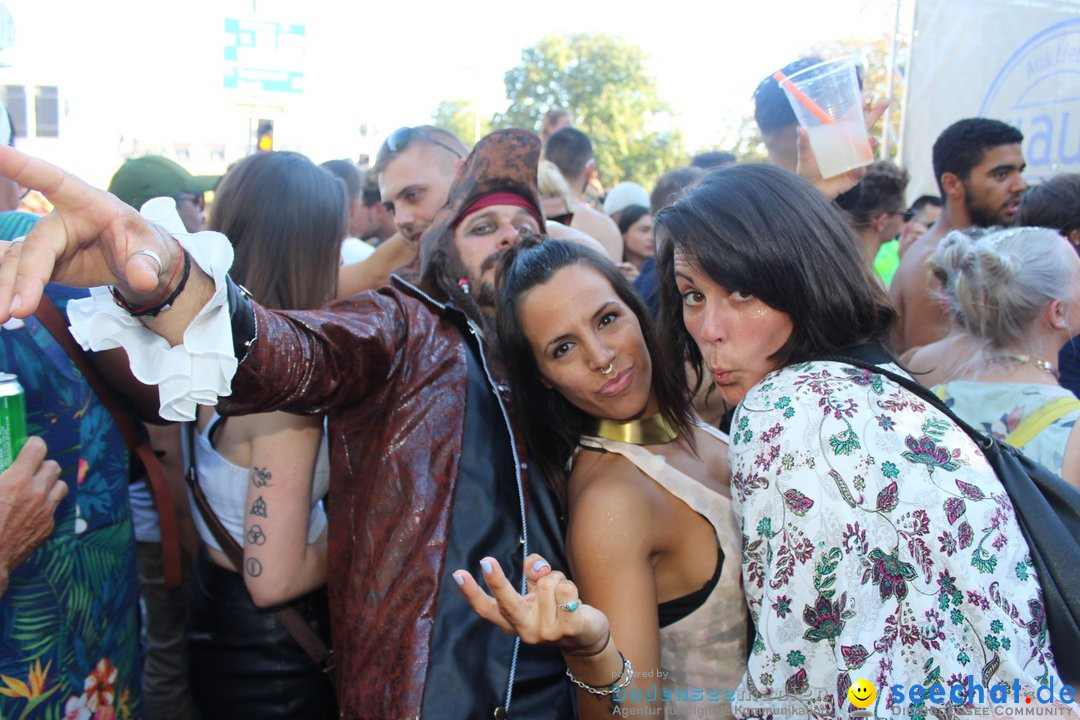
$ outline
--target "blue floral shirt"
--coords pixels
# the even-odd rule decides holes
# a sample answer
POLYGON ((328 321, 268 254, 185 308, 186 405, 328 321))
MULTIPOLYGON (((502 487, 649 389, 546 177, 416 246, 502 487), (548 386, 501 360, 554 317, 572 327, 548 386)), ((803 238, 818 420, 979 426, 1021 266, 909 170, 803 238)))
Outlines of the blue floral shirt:
MULTIPOLYGON (((28 434, 42 436, 48 447, 47 457, 58 462, 69 493, 55 513, 55 530, 11 576, 8 590, 0 600, 0 718, 41 718, 45 720, 118 720, 141 717, 137 589, 134 540, 127 494, 129 453, 111 416, 64 350, 34 315, 24 321, 9 322, 0 332, 0 370, 15 373, 25 392, 28 434)), ((0 213, 0 235, 25 234, 37 218, 20 213, 0 213)), ((64 315, 67 301, 88 292, 49 284, 45 291, 64 315)))

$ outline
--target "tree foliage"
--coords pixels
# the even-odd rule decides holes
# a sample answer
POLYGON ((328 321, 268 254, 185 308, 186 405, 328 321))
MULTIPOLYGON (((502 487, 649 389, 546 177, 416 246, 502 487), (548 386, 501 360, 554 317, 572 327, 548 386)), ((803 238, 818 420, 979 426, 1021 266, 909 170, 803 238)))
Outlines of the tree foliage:
POLYGON ((753 117, 749 116, 743 119, 738 129, 735 146, 731 149, 740 163, 763 163, 768 162, 768 155, 759 129, 753 117))
POLYGON ((436 126, 451 131, 468 145, 473 145, 482 137, 492 131, 492 123, 490 119, 479 115, 472 102, 461 100, 442 101, 432 113, 432 123, 436 126))
POLYGON ((654 78, 646 71, 644 52, 636 46, 610 34, 550 35, 523 51, 521 63, 504 75, 509 108, 494 118, 498 127, 521 127, 537 130, 545 112, 553 108, 565 108, 573 113, 575 126, 588 134, 593 144, 596 162, 605 185, 610 186, 622 180, 634 180, 648 187, 665 171, 686 163, 681 132, 663 127, 669 123, 669 109, 659 96, 654 78))

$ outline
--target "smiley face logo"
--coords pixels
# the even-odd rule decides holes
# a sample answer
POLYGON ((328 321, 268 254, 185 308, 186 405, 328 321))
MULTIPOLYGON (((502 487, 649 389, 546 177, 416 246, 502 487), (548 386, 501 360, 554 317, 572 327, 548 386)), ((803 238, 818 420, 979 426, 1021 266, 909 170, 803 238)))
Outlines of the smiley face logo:
POLYGON ((872 704, 876 698, 876 687, 864 679, 861 678, 850 686, 847 695, 851 704, 858 708, 865 708, 872 704))

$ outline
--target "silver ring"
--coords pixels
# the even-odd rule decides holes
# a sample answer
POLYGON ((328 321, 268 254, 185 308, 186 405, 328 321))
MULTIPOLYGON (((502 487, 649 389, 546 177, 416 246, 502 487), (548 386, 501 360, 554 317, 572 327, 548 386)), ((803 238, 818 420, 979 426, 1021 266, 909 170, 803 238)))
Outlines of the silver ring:
POLYGON ((605 368, 600 370, 601 375, 610 375, 613 371, 613 361, 605 368))
POLYGON ((164 266, 160 256, 154 251, 147 249, 140 249, 133 252, 132 255, 144 255, 150 258, 157 264, 158 268, 157 274, 159 275, 162 273, 164 266))
POLYGON ((559 609, 568 612, 573 612, 577 610, 580 606, 580 599, 574 599, 559 605, 559 609))

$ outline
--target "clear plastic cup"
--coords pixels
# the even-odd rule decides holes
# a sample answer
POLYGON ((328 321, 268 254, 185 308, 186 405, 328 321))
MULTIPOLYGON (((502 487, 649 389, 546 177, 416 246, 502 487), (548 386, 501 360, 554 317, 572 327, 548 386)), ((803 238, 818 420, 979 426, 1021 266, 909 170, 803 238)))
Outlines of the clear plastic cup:
POLYGON ((823 178, 829 178, 873 163, 873 153, 866 130, 854 57, 846 57, 814 65, 791 75, 786 79, 796 88, 795 92, 784 82, 780 82, 800 124, 807 129, 811 146, 823 178))

